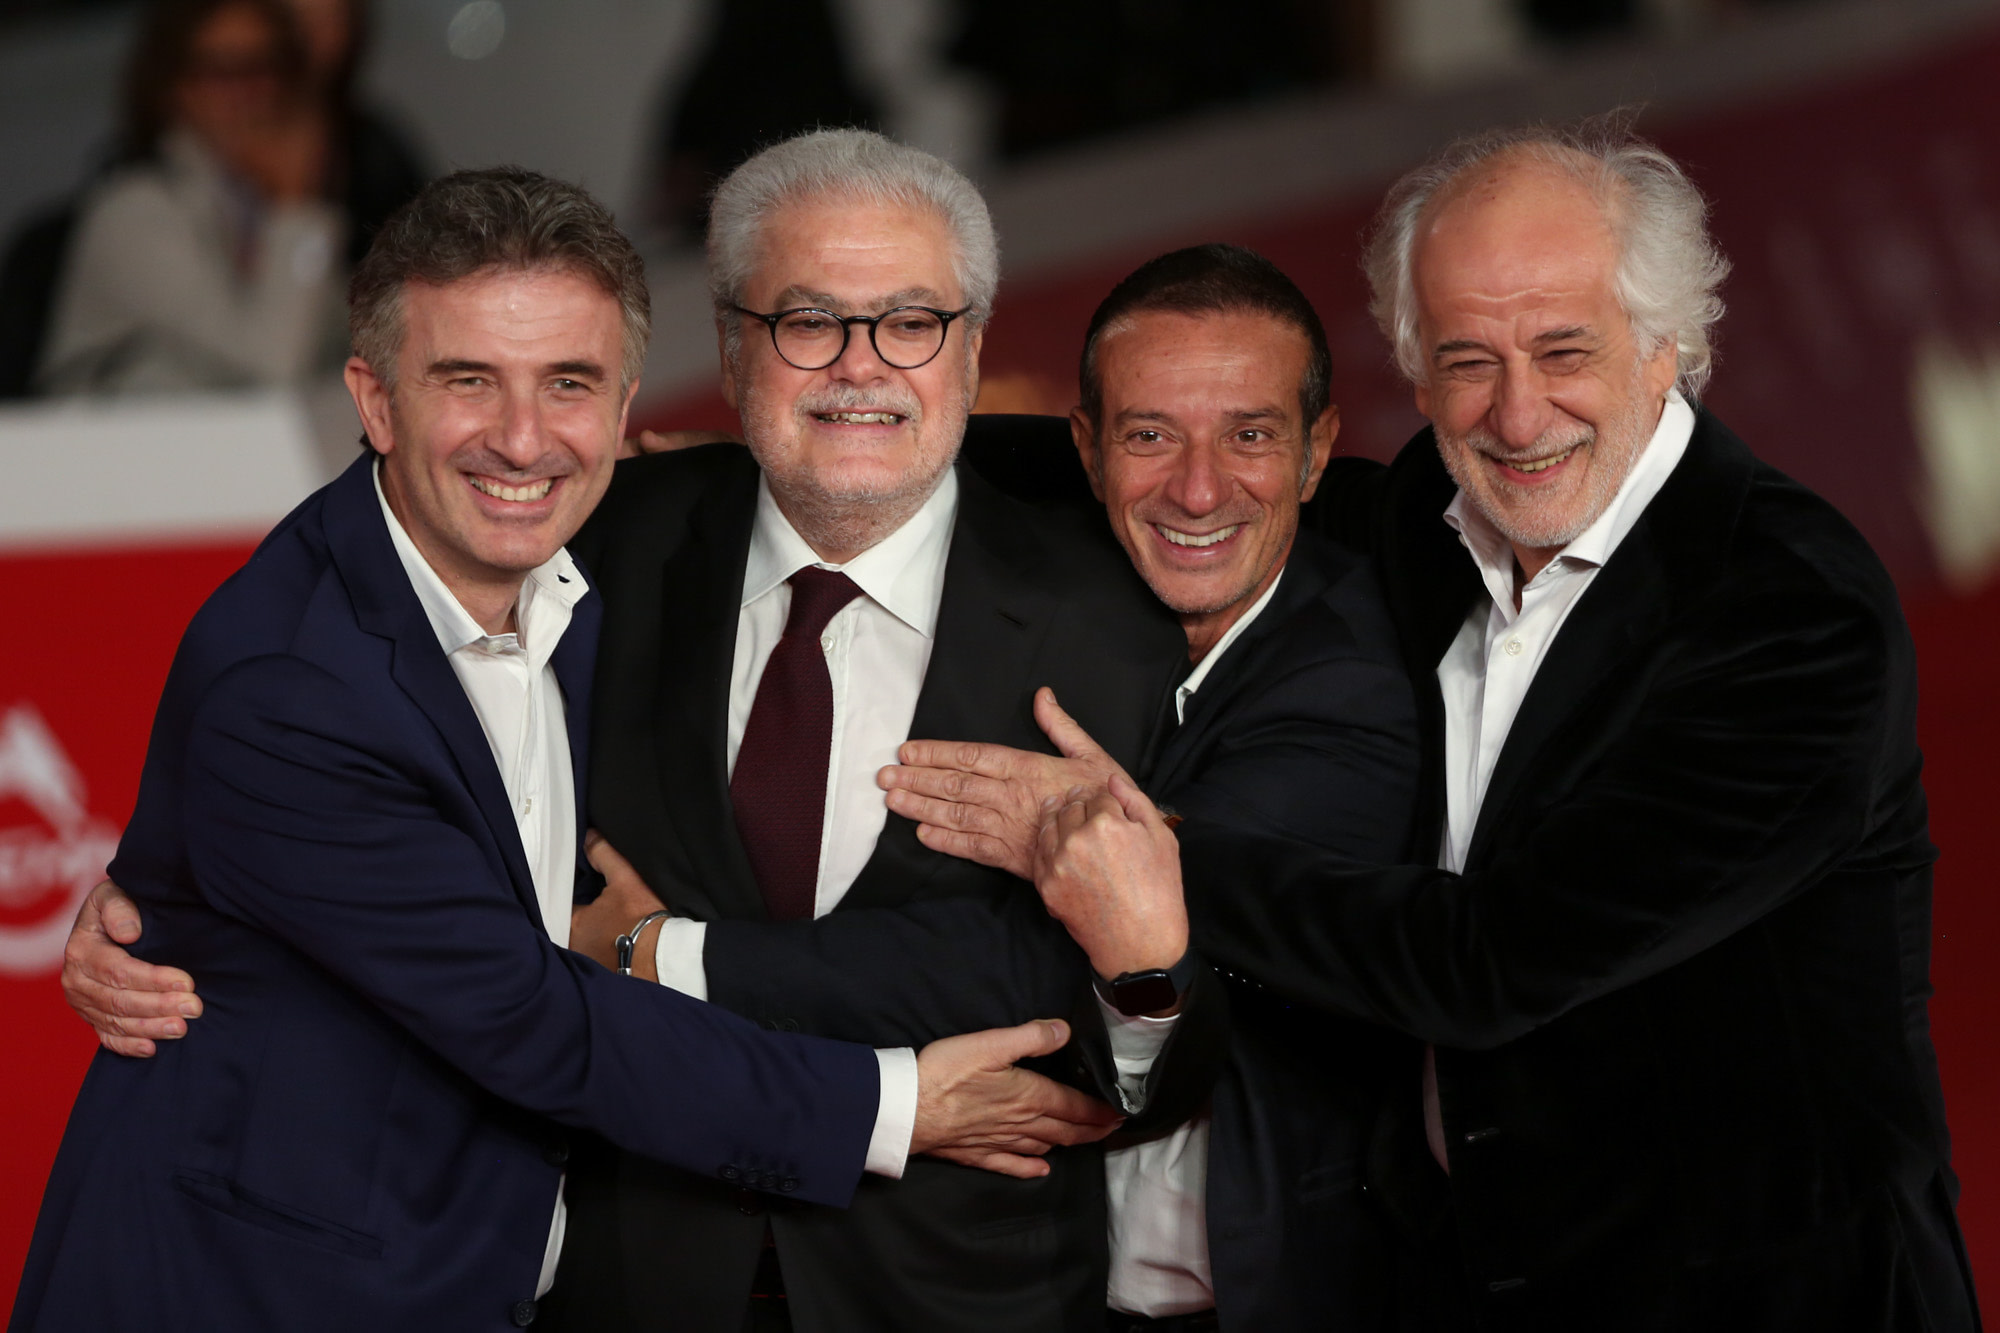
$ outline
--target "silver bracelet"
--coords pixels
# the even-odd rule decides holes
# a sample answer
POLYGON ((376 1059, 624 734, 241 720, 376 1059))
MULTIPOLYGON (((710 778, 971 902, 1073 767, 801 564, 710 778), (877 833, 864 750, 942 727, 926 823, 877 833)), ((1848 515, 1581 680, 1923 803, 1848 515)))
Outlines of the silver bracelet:
POLYGON ((655 921, 670 918, 673 914, 664 908, 649 913, 643 917, 625 934, 618 937, 615 942, 619 975, 631 976, 633 955, 639 937, 644 929, 655 921))

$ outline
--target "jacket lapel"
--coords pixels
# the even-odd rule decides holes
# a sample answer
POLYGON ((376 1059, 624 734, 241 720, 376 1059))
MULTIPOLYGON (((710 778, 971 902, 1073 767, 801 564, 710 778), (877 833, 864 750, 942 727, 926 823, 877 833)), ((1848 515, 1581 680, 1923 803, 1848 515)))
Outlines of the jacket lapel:
POLYGON ((1683 459, 1570 612, 1533 681, 1512 724, 1490 780, 1467 856, 1468 866, 1480 865, 1499 829, 1508 827, 1509 808, 1532 784, 1526 780, 1546 747, 1605 690, 1624 688, 1631 675, 1619 665, 1633 650, 1645 647, 1675 613, 1681 600, 1713 577, 1718 558, 1748 490, 1753 460, 1746 449, 1703 412, 1683 459))
MULTIPOLYGON (((1176 787, 1203 752, 1242 682, 1253 677, 1277 647, 1284 624, 1325 592, 1329 582, 1322 560, 1334 558, 1332 551, 1322 551, 1311 533, 1300 532, 1274 596, 1255 622, 1228 648, 1188 702, 1185 720, 1170 726, 1147 785, 1154 791, 1165 792, 1176 787)), ((1166 723, 1175 723, 1171 690, 1166 705, 1166 723)))
POLYGON ((676 902, 715 919, 762 918, 766 910, 737 831, 728 791, 726 736, 730 681, 741 603, 743 576, 755 514, 757 472, 731 479, 695 511, 682 542, 663 568, 660 625, 673 627, 674 641, 662 643, 653 713, 661 789, 667 796, 666 813, 697 877, 676 895, 676 902))
POLYGON ((324 522, 329 548, 354 607, 359 628, 392 643, 391 675, 441 737, 492 836, 518 898, 539 925, 541 914, 510 803, 479 720, 442 649, 393 547, 374 491, 372 454, 355 461, 335 484, 327 503, 324 522))
MULTIPOLYGON (((933 647, 911 725, 911 736, 945 739, 1002 735, 1008 719, 1028 716, 1032 703, 1033 664, 1054 612, 1054 599, 1036 555, 1007 530, 998 495, 962 465, 958 471, 961 488, 933 647)), ((841 908, 894 905, 911 897, 913 888, 936 871, 945 858, 921 846, 913 822, 891 813, 871 857, 840 904, 841 908)))
POLYGON ((593 589, 573 606, 570 622, 550 660, 564 699, 566 726, 570 749, 577 826, 579 870, 583 869, 582 837, 588 826, 587 784, 591 709, 591 684, 594 675, 603 606, 602 600, 593 589))

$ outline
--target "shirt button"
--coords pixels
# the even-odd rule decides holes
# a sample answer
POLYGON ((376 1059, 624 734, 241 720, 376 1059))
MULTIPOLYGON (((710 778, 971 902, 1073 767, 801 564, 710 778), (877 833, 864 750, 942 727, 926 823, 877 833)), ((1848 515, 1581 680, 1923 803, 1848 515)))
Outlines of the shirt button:
POLYGON ((823 650, 831 651, 835 645, 834 637, 831 634, 823 635, 820 641, 823 650))
POLYGON ((531 814, 532 810, 534 797, 528 796, 523 799, 522 810, 523 815, 531 814))
POLYGON ((1504 651, 1509 656, 1519 656, 1523 650, 1523 643, 1517 638, 1511 638, 1504 643, 1504 651))

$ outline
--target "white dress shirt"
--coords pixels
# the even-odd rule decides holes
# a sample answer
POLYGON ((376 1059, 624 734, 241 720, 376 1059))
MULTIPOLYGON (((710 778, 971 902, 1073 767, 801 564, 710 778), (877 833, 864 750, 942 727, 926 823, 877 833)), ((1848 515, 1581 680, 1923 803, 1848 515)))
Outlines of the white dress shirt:
MULTIPOLYGON (((1163 1137, 1106 1152, 1110 1258, 1108 1303, 1112 1309, 1153 1318, 1210 1309, 1215 1305, 1205 1214, 1205 1192, 1211 1117, 1204 1111, 1163 1137)), ((1173 1021, 1124 1016, 1106 1008, 1106 1019, 1123 1092, 1135 1074, 1141 1084, 1173 1021)), ((1184 723, 1186 706, 1221 659, 1271 602, 1284 575, 1280 575, 1223 635, 1176 690, 1176 720, 1184 723)))
MULTIPOLYGON (((785 628, 791 601, 790 576, 808 566, 837 570, 850 578, 862 592, 832 617, 821 637, 832 688, 833 723, 814 917, 833 911, 871 856, 889 813, 875 773, 897 761, 897 749, 907 738, 933 645, 958 499, 957 477, 950 471, 914 516, 882 541, 840 566, 822 561, 784 515, 761 477, 742 591, 728 705, 725 759, 732 774, 763 671, 785 628)), ((913 1130, 918 1087, 913 1051, 878 1051, 882 1066, 881 1109, 866 1163, 873 1173, 900 1177, 913 1130)), ((705 1000, 708 990, 704 961, 705 923, 675 917, 663 924, 655 950, 660 982, 705 1000)))
MULTIPOLYGON (((466 611, 421 554, 382 496, 378 461, 376 491, 394 548, 445 654, 477 716, 508 795, 547 935, 560 947, 568 944, 578 842, 573 777, 564 699, 549 660, 588 585, 563 548, 525 576, 515 608, 516 632, 490 636, 466 611)), ((536 1294, 542 1296, 551 1288, 565 1228, 566 1210, 559 1189, 536 1294)))
MULTIPOLYGON (((1474 606, 1436 669, 1444 706, 1447 819, 1437 862, 1442 869, 1462 873, 1488 784, 1517 713, 1565 620, 1681 460, 1694 429, 1694 413, 1677 391, 1669 391, 1655 431, 1602 515, 1521 588, 1516 608, 1516 564, 1510 543, 1460 491, 1444 513, 1478 568, 1490 596, 1474 606)), ((1436 1093, 1434 1052, 1427 1049, 1424 1082, 1426 1129, 1433 1155, 1449 1169, 1436 1093)))

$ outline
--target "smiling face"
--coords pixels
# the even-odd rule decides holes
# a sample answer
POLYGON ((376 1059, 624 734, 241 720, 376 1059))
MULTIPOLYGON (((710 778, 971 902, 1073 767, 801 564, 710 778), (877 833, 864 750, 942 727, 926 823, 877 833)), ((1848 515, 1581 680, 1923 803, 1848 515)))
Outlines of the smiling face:
POLYGON ((1073 437, 1120 541, 1154 593, 1179 615, 1188 634, 1191 660, 1199 660, 1276 579, 1296 537, 1301 502, 1315 490, 1337 431, 1337 409, 1330 408, 1313 424, 1303 420, 1299 389, 1309 363, 1306 335, 1270 315, 1250 312, 1191 313, 1140 310, 1107 328, 1096 347, 1102 420, 1094 421, 1080 408, 1071 415, 1073 437))
POLYGON ((349 361, 346 376, 372 443, 381 454, 384 496, 418 548, 465 608, 491 632, 499 632, 511 614, 523 575, 545 561, 576 532, 608 486, 632 393, 619 384, 623 329, 618 301, 589 279, 562 270, 489 270, 443 286, 409 282, 402 291, 403 330, 393 391, 359 357, 349 361))
POLYGON ((1602 514, 1654 430, 1677 367, 1673 340, 1643 354, 1614 290, 1618 243, 1602 208, 1580 181, 1548 164, 1506 160, 1453 189, 1435 206, 1420 234, 1412 261, 1419 334, 1429 365, 1416 393, 1417 408, 1432 421, 1445 465, 1474 504, 1510 541, 1528 578, 1602 514))
MULTIPOLYGON (((892 368, 876 355, 866 326, 854 325, 840 359, 820 370, 801 371, 780 358, 763 323, 733 314, 741 341, 732 365, 725 350, 725 395, 739 413, 747 442, 785 515, 825 559, 841 562, 895 530, 922 506, 956 456, 977 386, 977 357, 982 335, 961 320, 948 329, 939 355, 917 369, 892 368)), ((822 196, 781 206, 763 225, 757 267, 741 298, 742 306, 764 313, 811 306, 842 315, 874 315, 903 304, 958 310, 965 298, 953 271, 952 239, 943 219, 929 211, 822 196)))

